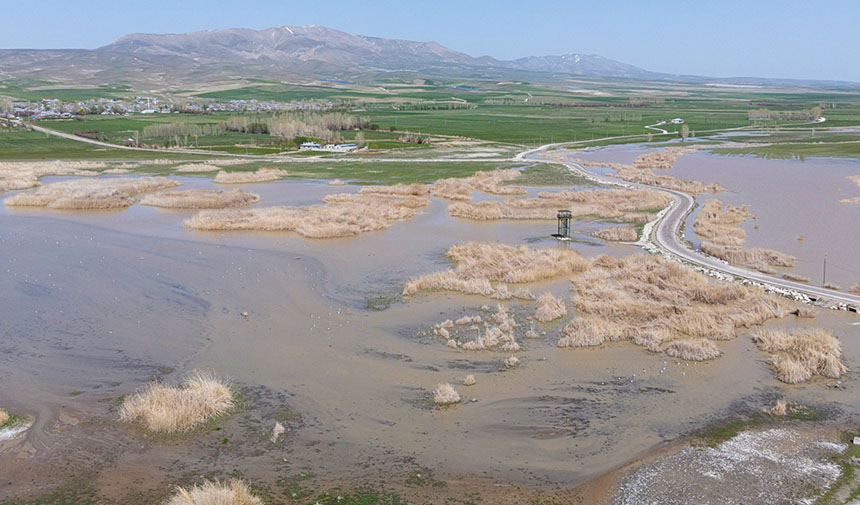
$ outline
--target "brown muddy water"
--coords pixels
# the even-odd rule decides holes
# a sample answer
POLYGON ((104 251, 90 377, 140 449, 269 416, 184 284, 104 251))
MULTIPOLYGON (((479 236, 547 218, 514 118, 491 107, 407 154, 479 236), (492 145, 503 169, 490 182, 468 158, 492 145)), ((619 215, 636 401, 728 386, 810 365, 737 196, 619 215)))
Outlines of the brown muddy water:
MULTIPOLYGON (((860 280, 860 204, 839 203, 841 199, 860 197, 860 188, 846 177, 860 174, 860 161, 851 159, 813 158, 791 160, 765 159, 749 156, 726 156, 714 155, 703 149, 694 153, 680 156, 672 169, 665 173, 681 179, 697 180, 707 183, 717 182, 727 190, 717 195, 705 194, 696 197, 699 204, 712 197, 734 205, 747 205, 755 219, 749 219, 741 225, 747 233, 746 247, 770 248, 796 256, 798 261, 794 268, 780 270, 808 277, 813 285, 823 285, 825 273, 824 258, 827 257, 826 281, 847 289, 860 280)), ((617 146, 576 153, 577 157, 592 161, 632 163, 635 158, 648 151, 641 146, 617 146)), ((694 211, 687 219, 685 227, 686 236, 697 248, 700 242, 692 228, 698 211, 694 211)))
MULTIPOLYGON (((546 247, 573 247, 585 255, 638 253, 631 245, 607 245, 586 235, 600 224, 576 222, 579 240, 560 244, 548 238, 556 223, 536 221, 481 223, 448 218, 446 202, 435 199, 420 215, 384 231, 347 239, 310 240, 288 233, 201 233, 184 230, 181 221, 191 213, 136 206, 121 212, 69 212, 0 208, 0 406, 36 419, 26 437, 0 446, 0 499, 39 495, 72 478, 88 478, 99 494, 120 503, 129 496, 164 493, 172 485, 199 481, 202 476, 238 476, 276 488, 288 477, 308 472, 316 489, 370 485, 424 496, 453 495, 477 481, 485 497, 519 487, 543 492, 571 488, 607 473, 715 420, 771 405, 778 396, 823 409, 837 422, 852 423, 860 414, 860 326, 856 315, 822 311, 815 322, 786 318, 775 326, 816 324, 832 328, 843 341, 849 373, 841 382, 818 380, 797 387, 777 383, 747 334, 719 345, 725 356, 710 363, 685 363, 623 342, 589 350, 557 349, 555 343, 563 323, 538 327, 548 332, 538 340, 522 340, 521 366, 505 370, 503 352, 450 350, 440 340, 420 335, 437 322, 475 312, 493 299, 453 294, 425 294, 403 301, 398 295, 408 277, 448 267, 443 252, 452 245, 474 239, 546 247), (246 409, 195 438, 158 440, 117 425, 115 418, 119 399, 153 378, 177 379, 194 368, 212 370, 231 379, 248 399, 246 409), (440 381, 453 383, 465 402, 442 410, 431 406, 429 394, 440 381), (283 444, 272 444, 265 440, 278 419, 290 426, 283 444), (411 490, 416 473, 451 484, 411 490), (477 384, 468 388, 459 384, 467 373, 475 374, 477 384)), ((240 186, 263 196, 259 205, 316 203, 325 194, 353 190, 314 182, 281 181, 240 186)), ((552 291, 570 300, 567 280, 530 285, 533 292, 552 291)), ((511 307, 524 333, 532 304, 511 302, 511 307)), ((184 187, 212 187, 208 179, 180 178, 184 187)), ((763 211, 749 201, 766 231, 763 211)))

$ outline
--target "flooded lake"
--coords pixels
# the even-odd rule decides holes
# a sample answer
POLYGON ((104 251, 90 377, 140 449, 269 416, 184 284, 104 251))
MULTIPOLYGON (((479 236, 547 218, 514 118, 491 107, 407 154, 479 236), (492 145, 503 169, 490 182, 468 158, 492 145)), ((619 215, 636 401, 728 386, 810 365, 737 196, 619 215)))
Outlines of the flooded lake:
MULTIPOLYGON (((37 418, 26 442, 36 451, 51 451, 68 442, 54 426, 70 417, 98 419, 91 438, 74 441, 82 449, 98 443, 99 429, 110 430, 118 399, 155 377, 177 378, 193 368, 213 370, 242 388, 278 394, 303 419, 278 463, 264 451, 241 458, 227 449, 206 465, 181 443, 117 448, 103 474, 142 489, 169 484, 172 476, 208 468, 229 472, 237 464, 246 478, 267 481, 309 469, 321 480, 342 484, 381 481, 427 468, 440 478, 501 482, 544 489, 574 486, 612 470, 720 417, 772 404, 777 396, 826 408, 837 420, 848 421, 860 415, 860 388, 855 378, 860 365, 860 325, 855 314, 821 311, 815 322, 789 316, 772 326, 820 325, 833 329, 843 342, 849 374, 837 388, 833 380, 816 380, 798 387, 778 383, 746 333, 719 345, 723 357, 707 363, 683 362, 624 342, 595 349, 557 349, 560 324, 541 326, 547 335, 524 342, 520 367, 504 369, 505 352, 451 350, 439 339, 420 335, 436 323, 497 304, 480 296, 424 293, 406 301, 398 296, 408 278, 450 266, 443 254, 450 246, 471 240, 574 248, 586 255, 627 255, 640 251, 628 244, 607 245, 587 234, 601 227, 600 223, 575 222, 576 241, 560 243, 547 236, 556 230, 552 221, 502 221, 486 223, 449 218, 446 201, 433 198, 418 216, 385 230, 347 239, 311 240, 289 233, 203 233, 186 230, 181 222, 192 213, 136 206, 117 212, 69 212, 0 208, 0 260, 4 269, 0 290, 0 405, 37 418), (452 382, 465 401, 451 408, 433 409, 428 394, 439 382, 452 382), (460 385, 467 372, 476 375, 477 384, 468 388, 460 385), (130 478, 146 466, 148 479, 130 478)), ((749 204, 761 230, 748 229, 748 245, 775 248, 799 256, 797 271, 814 277, 819 255, 829 251, 834 281, 847 285, 860 265, 851 252, 860 241, 856 224, 860 206, 839 205, 838 198, 851 189, 843 178, 857 166, 835 161, 778 162, 697 154, 682 156, 671 175, 720 182, 729 190, 718 197, 733 204, 749 204)), ((280 181, 239 186, 262 196, 259 205, 316 203, 326 194, 357 190, 314 182, 280 181)), ((20 475, 62 467, 56 460, 35 469, 21 458, 0 458, 0 475, 20 475)), ((530 284, 534 294, 551 291, 570 300, 568 280, 530 284)), ((251 403, 262 430, 270 430, 275 418, 251 403)), ((215 186, 205 178, 179 178, 185 188, 215 186)), ((508 302, 522 325, 531 303, 508 302)))

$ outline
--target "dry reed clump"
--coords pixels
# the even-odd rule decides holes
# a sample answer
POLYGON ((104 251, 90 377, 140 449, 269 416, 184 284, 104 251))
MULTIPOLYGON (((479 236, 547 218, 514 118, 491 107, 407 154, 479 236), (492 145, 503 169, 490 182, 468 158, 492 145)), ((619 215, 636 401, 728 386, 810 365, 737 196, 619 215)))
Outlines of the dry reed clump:
POLYGON ((638 237, 636 230, 630 227, 612 227, 599 230, 593 233, 592 235, 607 241, 612 241, 635 242, 638 237))
POLYGON ((855 175, 851 176, 848 176, 847 178, 858 186, 860 186, 860 175, 855 175))
MULTIPOLYGON (((414 295, 420 291, 442 290, 491 296, 497 291, 490 282, 515 283, 526 283, 584 271, 589 267, 589 261, 573 250, 565 250, 553 248, 541 249, 530 249, 524 246, 518 247, 489 243, 470 242, 466 244, 451 247, 446 255, 457 265, 454 269, 432 273, 410 280, 406 285, 403 292, 405 296, 414 295)), ((508 290, 506 285, 497 289, 508 290)))
POLYGON ((474 316, 464 316, 454 321, 454 324, 459 325, 466 325, 479 324, 483 321, 480 315, 476 315, 474 316))
POLYGON ((139 422, 151 432, 171 433, 185 431, 197 426, 210 419, 230 411, 234 405, 231 387, 212 375, 195 372, 178 385, 166 385, 158 383, 152 383, 130 396, 126 397, 120 408, 120 419, 127 423, 139 422))
POLYGON ((778 330, 761 330, 752 338, 759 349, 772 355, 771 362, 775 377, 780 381, 792 384, 808 381, 815 374, 830 378, 839 378, 848 370, 841 360, 842 350, 840 341, 830 331, 822 329, 797 329, 793 334, 778 330))
MULTIPOLYGON (((783 317, 796 310, 784 301, 757 288, 715 281, 680 264, 659 257, 639 254, 620 259, 602 256, 594 260, 590 269, 573 277, 574 305, 582 316, 574 320, 563 330, 564 336, 558 342, 559 347, 597 346, 606 341, 629 340, 654 352, 665 352, 673 341, 693 338, 713 340, 733 339, 737 328, 759 325, 770 319, 783 317)), ((681 344, 672 347, 679 353, 681 344)))
POLYGON ((39 178, 46 176, 93 176, 99 173, 93 170, 108 168, 107 164, 100 162, 62 161, 54 161, 52 162, 0 162, 0 192, 15 190, 29 189, 40 185, 39 178))
POLYGON ((272 434, 270 438, 272 443, 276 443, 280 436, 285 432, 285 428, 281 422, 276 422, 273 428, 272 434))
POLYGON ((702 338, 691 338, 672 341, 665 347, 664 352, 669 356, 692 361, 702 361, 712 359, 719 357, 721 353, 717 347, 712 341, 702 338))
POLYGON ((326 196, 323 200, 326 204, 300 207, 285 206, 263 207, 243 210, 231 209, 202 211, 185 221, 185 225, 191 229, 211 231, 245 230, 250 231, 292 231, 309 238, 333 238, 354 236, 361 233, 386 229, 395 221, 408 219, 416 215, 419 209, 429 204, 428 197, 397 193, 403 190, 394 187, 395 193, 385 193, 384 187, 355 194, 336 194, 326 196))
POLYGON ((190 173, 194 173, 211 172, 221 170, 218 166, 212 164, 198 163, 194 163, 190 164, 184 164, 174 167, 175 172, 190 173))
POLYGON ((776 405, 767 411, 771 415, 779 417, 785 417, 788 413, 788 405, 785 399, 781 399, 777 401, 776 405))
POLYGON ((519 366, 520 362, 519 358, 515 356, 510 356, 510 357, 504 360, 504 363, 507 368, 513 368, 519 366))
POLYGON ((263 503, 261 499, 253 495, 247 485, 242 480, 232 480, 228 485, 217 481, 206 481, 201 485, 196 485, 188 489, 178 487, 175 493, 164 505, 262 505, 263 503))
POLYGON ((563 317, 567 315, 567 310, 563 300, 556 297, 551 293, 547 292, 540 296, 536 301, 535 319, 541 322, 548 322, 563 317))
POLYGON ((339 179, 335 179, 328 182, 328 185, 335 186, 344 186, 347 184, 346 182, 339 179))
POLYGON ((745 231, 737 226, 748 218, 750 214, 746 206, 738 207, 723 204, 719 199, 709 199, 705 203, 697 216, 694 226, 695 232, 704 239, 701 245, 702 251, 731 263, 748 267, 770 274, 776 274, 774 267, 792 267, 796 262, 796 257, 773 250, 761 248, 747 249, 743 247, 745 242, 745 231))
POLYGON ((526 190, 519 186, 501 184, 506 181, 512 180, 520 176, 521 172, 513 169, 499 170, 478 172, 472 176, 464 178, 447 178, 439 180, 429 187, 433 196, 450 200, 469 201, 474 190, 493 195, 519 195, 526 194, 526 190))
POLYGON ((569 209, 574 217, 586 217, 602 219, 614 219, 620 221, 637 221, 642 212, 660 210, 669 204, 670 197, 658 191, 646 190, 598 189, 576 191, 568 190, 553 192, 541 192, 534 198, 481 201, 473 203, 456 202, 449 205, 449 216, 477 220, 530 219, 555 220, 559 209, 569 209))
POLYGON ((55 209, 72 209, 77 210, 125 208, 133 204, 133 195, 178 186, 177 181, 164 177, 125 177, 123 178, 99 178, 77 179, 56 182, 45 185, 30 193, 20 193, 6 199, 4 203, 8 206, 21 206, 44 207, 55 209))
POLYGON ((497 312, 488 318, 484 323, 483 332, 478 331, 478 336, 472 340, 466 342, 461 345, 462 349, 469 351, 476 351, 497 349, 506 352, 515 352, 520 350, 520 346, 516 340, 515 334, 515 330, 518 325, 513 316, 507 311, 506 307, 499 305, 497 312))
POLYGON ((656 169, 667 170, 673 168, 676 159, 680 156, 697 151, 697 147, 678 147, 670 146, 661 151, 654 151, 638 156, 632 165, 640 170, 647 169, 656 169))
POLYGON ((219 190, 189 189, 191 190, 163 192, 148 195, 140 200, 140 204, 164 208, 181 209, 218 209, 239 207, 249 205, 260 200, 259 195, 237 189, 229 190, 219 190))
POLYGON ((433 400, 436 405, 446 405, 460 402, 460 396, 459 394, 450 383, 439 383, 433 393, 433 400))
POLYGON ((234 172, 220 171, 214 178, 214 183, 225 184, 238 184, 245 183, 266 182, 276 180, 282 177, 289 175, 287 171, 280 169, 263 167, 254 172, 246 171, 232 171, 234 172))
POLYGON ((10 417, 10 416, 4 409, 0 408, 0 426, 4 425, 9 421, 10 417))
POLYGON ((782 276, 783 279, 791 281, 807 283, 811 280, 807 277, 796 274, 790 273, 783 273, 782 276))
POLYGON ((849 288, 849 292, 855 294, 860 294, 860 280, 853 285, 849 288))
POLYGON ((132 171, 126 168, 111 168, 106 170, 105 170, 101 173, 103 174, 114 175, 122 175, 127 174, 131 172, 132 171))
POLYGON ((655 186, 668 189, 685 192, 691 194, 698 194, 707 193, 716 194, 725 190, 721 185, 715 183, 711 184, 707 184, 697 181, 693 181, 678 179, 668 175, 662 174, 660 175, 654 174, 652 170, 639 168, 633 165, 617 163, 607 163, 575 160, 585 166, 595 166, 599 167, 610 168, 614 170, 618 178, 631 182, 655 186))
POLYGON ((465 376, 463 380, 463 385, 466 386, 471 386, 475 384, 476 384, 476 380, 473 374, 468 374, 470 375, 465 376))

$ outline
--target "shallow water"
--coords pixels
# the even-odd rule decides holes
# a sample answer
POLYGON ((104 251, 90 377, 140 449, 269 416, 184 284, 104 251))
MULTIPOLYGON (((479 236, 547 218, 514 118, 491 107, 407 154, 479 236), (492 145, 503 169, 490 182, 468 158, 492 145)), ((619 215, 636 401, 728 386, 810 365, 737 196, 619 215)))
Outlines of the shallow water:
MULTIPOLYGON (((418 335, 439 321, 469 313, 495 301, 475 296, 427 293, 377 312, 365 308, 367 297, 398 294, 408 277, 449 267, 443 255, 449 246, 471 240, 574 248, 587 255, 635 253, 630 245, 604 245, 582 233, 583 242, 558 243, 546 236, 554 230, 554 222, 524 221, 482 223, 448 218, 445 202, 436 199, 414 219, 394 224, 390 229, 349 239, 309 240, 290 233, 203 233, 184 230, 181 220, 190 213, 136 206, 121 212, 89 213, 0 209, 0 255, 4 269, 0 292, 0 404, 38 419, 30 436, 46 436, 47 423, 68 407, 110 416, 118 397, 131 392, 156 374, 175 369, 172 378, 194 368, 211 369, 242 386, 260 386, 290 395, 290 404, 305 420, 290 450, 289 471, 308 468, 333 480, 395 474, 408 464, 430 469, 440 477, 465 475, 539 487, 570 486, 611 470, 718 417, 752 406, 769 404, 779 394, 804 403, 836 405, 842 418, 860 415, 860 391, 851 372, 841 389, 828 380, 792 388, 777 383, 747 336, 718 344, 726 355, 710 364, 683 363, 622 342, 591 350, 557 349, 559 325, 546 326, 547 336, 525 343, 519 368, 504 370, 505 353, 450 351, 442 341, 418 335), (449 409, 433 409, 427 395, 439 382, 452 382, 466 401, 449 409), (476 374, 477 384, 468 388, 458 385, 467 372, 476 374)), ((280 182, 240 186, 263 195, 260 205, 313 203, 327 193, 355 190, 313 182, 280 182)), ((835 329, 844 342, 848 367, 860 368, 860 329, 855 315, 823 312, 817 322, 835 329)), ((548 290, 570 298, 566 280, 530 285, 535 294, 548 290)), ((241 470, 252 479, 271 474, 271 467, 250 462, 241 470)), ((155 448, 148 457, 168 467, 177 450, 155 448)), ((135 472, 134 459, 117 461, 116 473, 135 472)), ((209 187, 206 179, 182 178, 184 187, 209 187)), ((600 225, 580 222, 573 227, 586 233, 600 225)), ((791 317, 778 325, 811 324, 791 317)), ((527 329, 522 313, 516 319, 527 329)))
MULTIPOLYGON (((860 257, 857 253, 860 241, 860 204, 843 204, 838 200, 860 196, 860 187, 848 180, 847 176, 860 174, 860 160, 810 157, 805 160, 770 160, 749 156, 718 156, 702 150, 678 157, 673 169, 664 172, 677 178, 720 184, 727 190, 717 195, 704 194, 696 197, 699 204, 712 197, 734 205, 747 205, 756 219, 749 219, 741 225, 747 232, 746 246, 770 248, 796 256, 798 260, 794 268, 784 270, 810 278, 811 284, 822 285, 824 280, 824 259, 827 255, 826 281, 847 288, 860 280, 860 257)), ((644 151, 641 146, 616 146, 577 154, 581 159, 605 162, 630 163, 644 151)), ((697 248, 700 241, 693 230, 697 209, 688 217, 685 227, 686 236, 697 248)), ((588 168, 607 172, 612 170, 588 168)))

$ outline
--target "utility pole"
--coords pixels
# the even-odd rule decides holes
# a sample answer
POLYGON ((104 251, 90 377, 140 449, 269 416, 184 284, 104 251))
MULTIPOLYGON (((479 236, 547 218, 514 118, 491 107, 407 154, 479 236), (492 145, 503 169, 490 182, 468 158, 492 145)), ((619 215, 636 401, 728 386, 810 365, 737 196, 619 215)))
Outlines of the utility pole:
POLYGON ((825 253, 823 261, 823 285, 826 285, 826 267, 827 253, 825 253))

